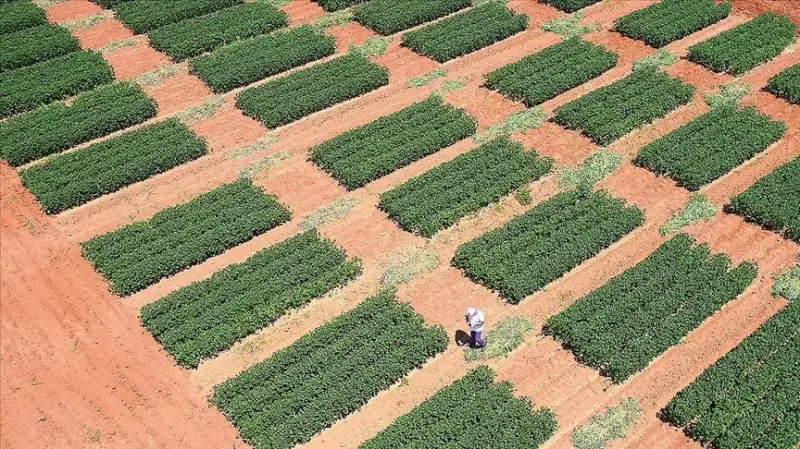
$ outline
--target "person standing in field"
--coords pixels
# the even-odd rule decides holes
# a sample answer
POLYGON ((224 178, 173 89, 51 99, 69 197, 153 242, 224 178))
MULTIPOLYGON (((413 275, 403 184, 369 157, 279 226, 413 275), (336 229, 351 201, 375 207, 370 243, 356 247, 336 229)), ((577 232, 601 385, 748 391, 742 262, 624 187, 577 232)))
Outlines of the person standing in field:
POLYGON ((486 343, 482 336, 483 328, 485 320, 484 313, 480 309, 474 308, 468 308, 465 314, 465 318, 471 332, 471 346, 474 348, 486 348, 486 343))

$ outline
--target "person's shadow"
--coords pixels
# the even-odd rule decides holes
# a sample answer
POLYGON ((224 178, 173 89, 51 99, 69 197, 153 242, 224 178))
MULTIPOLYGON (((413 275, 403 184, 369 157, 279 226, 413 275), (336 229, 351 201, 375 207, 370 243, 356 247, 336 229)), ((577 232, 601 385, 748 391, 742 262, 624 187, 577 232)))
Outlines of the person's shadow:
POLYGON ((469 345, 471 342, 471 335, 467 333, 462 330, 456 330, 454 339, 455 339, 456 344, 459 346, 469 345))

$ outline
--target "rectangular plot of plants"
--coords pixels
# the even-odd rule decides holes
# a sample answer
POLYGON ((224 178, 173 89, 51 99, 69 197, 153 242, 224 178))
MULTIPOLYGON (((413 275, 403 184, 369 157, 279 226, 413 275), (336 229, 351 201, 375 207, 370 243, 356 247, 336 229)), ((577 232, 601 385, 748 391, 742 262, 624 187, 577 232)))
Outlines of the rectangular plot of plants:
POLYGON ((5 35, 0 42, 0 72, 16 69, 71 53, 80 49, 79 41, 64 28, 54 25, 48 24, 21 30, 5 35))
POLYGON ((767 85, 766 90, 774 95, 787 101, 793 104, 800 104, 800 63, 789 68, 770 78, 767 85))
POLYGON ((715 72, 725 72, 735 75, 740 75, 772 59, 781 53, 794 39, 797 27, 789 18, 771 13, 764 13, 756 18, 689 48, 687 59, 703 66, 715 72))
POLYGON ((195 368, 202 359, 210 357, 230 348, 237 341, 272 323, 285 314, 345 284, 360 274, 361 268, 357 260, 347 258, 344 251, 331 242, 321 239, 314 230, 286 240, 257 253, 242 263, 230 266, 216 273, 210 278, 181 289, 156 302, 143 307, 141 313, 142 323, 176 360, 181 366, 195 368))
POLYGON ((442 327, 425 327, 423 319, 408 305, 394 300, 394 292, 390 291, 376 295, 350 311, 307 334, 285 349, 215 388, 212 400, 238 429, 242 437, 256 449, 288 449, 306 441, 335 422, 358 410, 379 392, 388 388, 447 347, 448 337, 442 327))
POLYGON ((774 172, 759 180, 752 186, 744 192, 734 197, 726 208, 730 212, 737 214, 768 229, 775 231, 800 244, 800 158, 798 158, 773 171, 774 172))
POLYGON ((388 84, 389 74, 386 68, 372 62, 355 51, 347 55, 293 73, 285 77, 270 81, 263 85, 247 89, 239 93, 236 98, 236 104, 245 114, 264 123, 269 129, 290 123, 339 103, 365 94, 388 84))
POLYGON ((787 127, 783 122, 773 121, 752 107, 740 108, 722 106, 716 108, 676 130, 642 148, 635 159, 635 163, 660 175, 668 176, 689 190, 697 190, 723 176, 764 150, 783 136, 787 127))
POLYGON ((245 39, 217 49, 210 53, 190 60, 189 64, 190 72, 198 76, 216 93, 225 92, 238 88, 333 54, 336 50, 335 39, 320 32, 309 26, 299 26, 282 33, 277 33, 245 39))
POLYGON ((6 160, 13 166, 18 166, 143 122, 155 116, 157 111, 155 103, 135 84, 124 82, 100 87, 83 93, 74 98, 69 107, 63 102, 57 102, 9 119, 0 123, 0 157, 6 160))
POLYGON ((523 31, 528 27, 528 17, 524 14, 518 14, 501 4, 490 2, 463 13, 452 16, 418 30, 411 31, 403 35, 403 45, 422 55, 440 62, 444 62, 479 50, 523 31))
POLYGON ((540 104, 605 73, 616 65, 619 56, 598 45, 593 44, 576 37, 554 45, 486 75, 486 87, 497 91, 510 99, 524 102, 527 107, 532 107, 540 104))
POLYGON ((735 348, 709 368, 691 384, 676 395, 662 411, 663 418, 677 427, 683 427, 686 434, 705 445, 720 449, 753 448, 794 448, 800 441, 800 377, 797 372, 800 358, 800 303, 792 302, 735 348))
POLYGON ((552 166, 552 161, 538 156, 535 152, 525 152, 522 145, 507 138, 498 138, 455 158, 381 195, 379 207, 404 229, 431 238, 436 232, 454 225, 457 220, 494 202, 516 189, 545 175, 552 166))
POLYGON ((19 113, 32 110, 41 105, 54 101, 63 99, 94 87, 110 83, 114 80, 114 73, 111 67, 97 51, 78 51, 12 70, 0 73, 0 119, 19 113))
POLYGON ((451 448, 522 448, 535 449, 551 437, 557 427, 554 413, 547 409, 534 409, 528 398, 516 398, 513 393, 513 386, 508 382, 495 383, 495 372, 487 366, 479 366, 460 379, 441 390, 405 415, 399 418, 375 437, 359 446, 360 449, 395 449, 412 447, 425 448, 441 447, 445 440, 451 448))
POLYGON ((579 130, 599 145, 607 145, 641 126, 651 123, 690 101, 694 92, 694 87, 657 70, 644 68, 635 71, 627 77, 612 84, 598 89, 556 109, 553 121, 569 129, 579 130))
POLYGON ((288 25, 288 15, 267 3, 245 3, 216 11, 205 15, 185 20, 159 28, 148 33, 148 41, 154 48, 167 54, 175 61, 180 61, 212 50, 223 45, 242 39, 268 33, 288 25))
POLYGON ((449 15, 472 5, 472 0, 430 0, 423 2, 416 0, 374 0, 355 8, 354 19, 360 23, 383 35, 389 35, 449 15))
POLYGON ((0 35, 5 35, 29 28, 48 24, 48 20, 43 9, 39 8, 31 2, 19 0, 20 1, 10 1, 0 2, 0 35))
POLYGON ((350 190, 355 189, 474 134, 476 130, 476 122, 462 110, 445 103, 437 96, 432 96, 426 100, 412 105, 391 115, 380 118, 371 123, 338 136, 310 150, 310 160, 322 169, 330 174, 350 190))
POLYGON ((318 4, 327 12, 337 11, 343 9, 362 3, 368 0, 311 0, 318 4))
POLYGON ((30 190, 48 214, 54 214, 86 203, 103 195, 111 193, 207 154, 207 145, 204 141, 176 119, 169 119, 162 122, 147 126, 63 155, 57 155, 44 163, 26 169, 20 173, 23 184, 30 190))
POLYGON ((204 15, 242 3, 244 0, 177 0, 163 1, 141 0, 93 0, 102 6, 114 8, 115 17, 137 34, 147 33, 152 30, 185 20, 204 15))
POLYGON ((626 206, 624 200, 614 199, 604 192, 569 191, 560 194, 538 205, 525 214, 514 219, 504 226, 459 247, 452 261, 453 265, 463 270, 470 279, 495 291, 511 303, 518 303, 527 296, 539 290, 622 238, 644 222, 644 214, 639 208, 626 206))
POLYGON ((84 255, 110 283, 112 291, 118 294, 130 294, 147 287, 164 278, 221 253, 227 249, 249 240, 289 220, 290 212, 273 197, 265 194, 261 188, 255 186, 246 178, 213 190, 197 197, 187 203, 163 210, 148 220, 139 221, 82 243, 84 255))
POLYGON ((568 347, 581 362, 600 370, 601 374, 619 384, 648 365, 722 307, 742 293, 754 279, 757 273, 755 265, 746 262, 730 270, 730 261, 726 254, 710 255, 707 245, 696 246, 694 240, 686 234, 680 234, 663 245, 646 259, 580 300, 564 311, 550 318, 545 325, 545 332, 568 347))
POLYGON ((615 31, 633 39, 638 39, 655 48, 660 48, 672 42, 687 36, 697 31, 720 21, 728 16, 731 10, 731 2, 717 2, 713 0, 663 0, 655 4, 622 17, 615 22, 615 31))

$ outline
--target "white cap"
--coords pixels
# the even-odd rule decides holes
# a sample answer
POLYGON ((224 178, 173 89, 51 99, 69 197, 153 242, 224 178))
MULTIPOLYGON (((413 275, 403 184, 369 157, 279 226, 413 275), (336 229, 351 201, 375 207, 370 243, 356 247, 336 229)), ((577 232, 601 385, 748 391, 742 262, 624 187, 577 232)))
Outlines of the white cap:
POLYGON ((466 311, 466 315, 470 315, 470 316, 475 314, 476 313, 476 309, 474 308, 468 308, 466 311))

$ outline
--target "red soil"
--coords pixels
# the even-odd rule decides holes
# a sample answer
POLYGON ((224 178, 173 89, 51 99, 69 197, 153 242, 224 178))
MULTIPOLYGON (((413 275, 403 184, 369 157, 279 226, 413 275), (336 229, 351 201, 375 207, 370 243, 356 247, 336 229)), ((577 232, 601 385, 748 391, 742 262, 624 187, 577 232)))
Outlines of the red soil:
MULTIPOLYGON (((557 35, 538 30, 539 24, 565 14, 534 0, 512 0, 508 6, 531 17, 530 29, 479 52, 440 65, 400 46, 400 36, 394 36, 385 55, 372 58, 392 72, 389 86, 270 132, 278 142, 247 155, 230 151, 263 138, 269 131, 234 107, 235 91, 225 95, 226 103, 209 118, 190 123, 191 128, 210 143, 209 155, 55 217, 43 217, 9 168, 0 167, 3 176, 2 345, 3 432, 15 446, 79 447, 99 439, 107 447, 228 447, 238 444, 235 430, 198 395, 260 361, 335 316, 350 309, 378 289, 382 272, 412 247, 434 251, 442 266, 399 287, 398 296, 419 311, 429 324, 441 324, 451 333, 462 326, 461 309, 475 304, 489 313, 490 327, 506 315, 525 315, 536 327, 521 348, 508 358, 490 362, 501 378, 511 380, 519 392, 557 411, 560 431, 544 447, 568 447, 571 429, 628 395, 638 398, 646 413, 619 447, 694 447, 680 433, 658 422, 655 412, 683 387, 783 305, 768 296, 771 274, 792 263, 800 247, 732 216, 719 215, 710 222, 691 226, 688 231, 717 251, 729 252, 735 261, 754 258, 761 266, 760 278, 749 290, 624 385, 616 386, 576 361, 554 341, 537 335, 544 320, 640 261, 666 240, 657 228, 688 199, 688 192, 629 163, 640 147, 708 110, 702 98, 733 77, 715 74, 684 60, 666 69, 699 88, 692 103, 612 144, 611 149, 622 155, 623 167, 597 186, 646 210, 645 225, 516 306, 510 306, 448 265, 457 247, 528 210, 511 196, 427 240, 400 230, 376 206, 380 193, 475 147, 469 138, 350 193, 306 160, 307 149, 332 137, 421 100, 440 87, 444 79, 420 88, 406 88, 406 81, 440 66, 448 71, 447 79, 465 81, 466 87, 446 94, 446 100, 475 116, 483 130, 523 107, 481 87, 484 74, 561 40, 557 35), (364 272, 357 280, 251 336, 188 374, 176 368, 136 321, 137 308, 214 273, 296 233, 303 216, 346 195, 361 200, 345 217, 322 227, 321 232, 363 262, 364 272), (241 170, 278 151, 291 156, 253 179, 295 212, 292 221, 117 303, 105 284, 80 255, 75 243, 139 220, 235 179, 241 170), (43 353, 58 362, 46 366, 41 360, 43 353)), ((410 376, 315 438, 308 447, 355 447, 469 369, 458 347, 453 346, 410 376)), ((758 157, 703 190, 719 205, 797 153, 797 113, 786 103, 758 90, 771 75, 798 61, 794 48, 741 78, 755 89, 743 102, 790 124, 789 136, 758 157)), ((651 0, 605 1, 586 9, 583 23, 597 23, 602 29, 585 37, 621 54, 617 68, 542 105, 545 112, 629 74, 631 62, 655 51, 647 46, 609 31, 614 19, 655 2, 651 0)), ((576 165, 597 147, 585 137, 547 122, 515 139, 555 160, 558 167, 576 165)), ((159 105, 159 119, 210 99, 212 93, 180 64, 181 73, 146 89, 159 105)), ((144 42, 106 54, 119 79, 128 79, 170 62, 144 42)), ((681 56, 691 45, 744 21, 755 1, 736 1, 736 14, 717 24, 667 47, 681 56)), ((128 36, 111 19, 77 33, 85 47, 96 48, 128 36)), ((329 29, 341 52, 377 34, 353 23, 329 29)), ((89 1, 71 0, 48 9, 51 20, 70 20, 100 11, 89 1)), ((293 25, 312 22, 324 12, 311 0, 295 0, 285 7, 293 25)), ((530 185, 535 205, 559 192, 553 175, 530 185)))
POLYGON ((68 0, 49 7, 46 10, 47 17, 52 22, 57 23, 61 23, 79 19, 94 15, 104 11, 101 7, 94 3, 88 0, 68 0))
POLYGON ((0 388, 2 392, 2 448, 30 447, 69 448, 94 446, 119 448, 194 447, 242 447, 234 428, 198 394, 187 385, 185 372, 175 369, 172 361, 140 326, 137 317, 108 293, 106 284, 81 255, 79 248, 68 242, 42 213, 31 196, 20 184, 12 169, 3 163, 0 167, 2 250, 0 270, 0 327, 3 337, 0 346, 0 388))
POLYGON ((790 0, 732 0, 735 10, 754 16, 758 15, 762 13, 771 11, 780 14, 786 15, 796 23, 800 23, 800 3, 790 0))
POLYGON ((120 22, 114 19, 107 19, 97 24, 87 28, 77 30, 73 33, 80 41, 82 49, 100 49, 112 43, 131 38, 135 35, 120 22))

